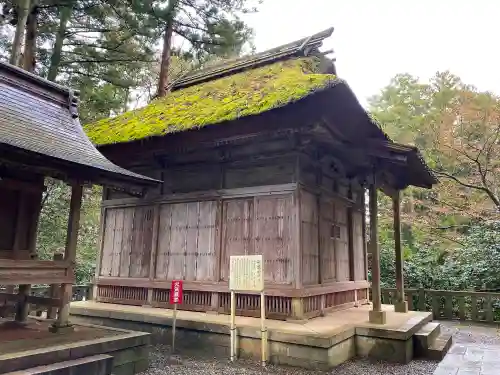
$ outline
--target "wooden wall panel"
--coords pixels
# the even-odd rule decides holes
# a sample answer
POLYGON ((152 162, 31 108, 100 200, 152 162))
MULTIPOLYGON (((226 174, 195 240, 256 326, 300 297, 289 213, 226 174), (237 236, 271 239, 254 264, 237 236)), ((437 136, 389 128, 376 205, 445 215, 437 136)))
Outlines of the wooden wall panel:
POLYGON ((118 209, 105 209, 104 224, 104 230, 102 244, 101 260, 100 273, 101 276, 111 276, 111 271, 112 265, 114 237, 116 221, 116 213, 118 209))
POLYGON ((196 259, 196 270, 195 279, 201 281, 218 281, 218 274, 216 274, 217 254, 217 249, 220 245, 219 237, 217 233, 220 229, 220 212, 220 202, 214 201, 199 202, 199 218, 200 218, 198 226, 198 255, 196 259))
POLYGON ((222 179, 221 172, 221 167, 217 165, 202 165, 200 166, 192 166, 184 168, 168 169, 164 170, 164 179, 163 194, 180 193, 218 189, 221 188, 221 183, 222 179))
POLYGON ((229 280, 229 260, 231 255, 245 255, 254 254, 253 247, 254 247, 253 234, 254 200, 253 198, 247 199, 234 199, 223 201, 222 240, 221 263, 221 279, 225 281, 229 280))
POLYGON ((304 285, 311 284, 315 284, 319 283, 319 260, 318 237, 319 233, 318 228, 318 210, 317 197, 307 191, 301 190, 300 206, 301 216, 301 238, 302 260, 302 280, 304 285))
POLYGON ((100 276, 127 277, 148 277, 150 257, 152 245, 153 215, 153 208, 149 205, 129 208, 115 208, 105 209, 103 243, 100 272, 100 276))
POLYGON ((354 281, 362 280, 366 280, 365 270, 365 266, 366 258, 364 252, 364 242, 365 240, 363 236, 363 213, 358 211, 353 211, 352 217, 353 227, 353 243, 354 265, 354 281))
POLYGON ((229 275, 229 260, 231 255, 245 255, 262 254, 264 258, 264 277, 266 282, 289 284, 293 281, 292 262, 293 253, 296 245, 293 240, 294 206, 293 196, 288 194, 276 196, 261 196, 250 198, 225 200, 223 204, 221 268, 221 279, 227 282, 229 275))
POLYGON ((172 221, 170 241, 170 253, 167 255, 168 259, 168 263, 166 279, 183 279, 185 274, 185 261, 187 240, 188 218, 188 203, 180 203, 171 205, 172 214, 171 223, 172 221))
POLYGON ((179 279, 190 281, 216 281, 215 271, 216 259, 216 237, 218 201, 203 201, 201 202, 193 202, 173 204, 163 204, 160 208, 160 217, 155 278, 168 280, 179 279))
POLYGON ((124 227, 124 209, 117 209, 115 215, 115 219, 113 241, 113 248, 111 258, 110 276, 117 277, 120 273, 120 258, 122 254, 123 249, 122 248, 123 237, 124 227))
POLYGON ((322 196, 320 203, 320 243, 321 265, 321 273, 323 282, 334 281, 336 280, 336 264, 335 249, 334 226, 334 213, 335 207, 333 201, 322 196))
POLYGON ((336 261, 337 271, 336 269, 337 281, 350 281, 349 256, 349 243, 348 236, 347 213, 347 207, 344 203, 337 201, 335 204, 335 239, 336 261))
POLYGON ((272 162, 260 165, 237 166, 233 165, 228 165, 225 171, 224 187, 228 189, 235 188, 241 188, 254 186, 280 184, 289 183, 293 181, 295 173, 295 168, 294 161, 289 158, 283 160, 277 159, 273 159, 272 162))
POLYGON ((255 232, 253 238, 255 242, 254 251, 255 254, 263 254, 265 264, 264 268, 265 280, 270 282, 279 283, 291 283, 293 280, 291 259, 295 248, 294 245, 293 226, 294 220, 294 205, 293 196, 289 195, 282 197, 255 197, 255 232))
POLYGON ((128 277, 130 272, 130 265, 132 249, 133 231, 133 226, 136 209, 132 207, 128 207, 123 209, 123 228, 121 244, 120 260, 120 264, 119 277, 128 277))
POLYGON ((172 229, 174 224, 172 220, 172 205, 168 204, 164 204, 160 206, 159 217, 158 247, 156 257, 155 274, 155 278, 160 279, 167 279, 169 264, 172 260, 171 255, 171 247, 172 229))
POLYGON ((133 231, 132 247, 130 265, 130 277, 148 277, 153 235, 153 206, 141 206, 135 208, 136 211, 134 216, 132 233, 133 231))

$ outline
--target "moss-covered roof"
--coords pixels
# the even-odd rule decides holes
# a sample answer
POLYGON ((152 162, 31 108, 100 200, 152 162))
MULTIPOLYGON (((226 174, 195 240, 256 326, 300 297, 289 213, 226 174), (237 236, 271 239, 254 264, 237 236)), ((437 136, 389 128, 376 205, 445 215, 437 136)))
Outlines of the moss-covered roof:
POLYGON ((315 57, 308 57, 282 61, 169 93, 166 97, 156 99, 143 108, 127 112, 119 116, 106 119, 84 126, 85 131, 94 144, 101 145, 126 142, 188 130, 260 113, 282 106, 305 97, 313 92, 333 85, 336 77, 330 74, 317 74, 319 59, 315 57))

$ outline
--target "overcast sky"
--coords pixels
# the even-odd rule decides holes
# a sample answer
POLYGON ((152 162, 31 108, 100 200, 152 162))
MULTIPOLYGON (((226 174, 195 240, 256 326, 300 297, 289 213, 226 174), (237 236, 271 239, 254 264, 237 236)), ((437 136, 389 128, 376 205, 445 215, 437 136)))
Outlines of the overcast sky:
POLYGON ((398 73, 408 72, 426 80, 437 71, 449 70, 458 75, 466 82, 484 90, 491 90, 500 94, 500 5, 498 0, 418 0, 264 0, 259 13, 247 16, 245 20, 254 28, 256 48, 260 51, 304 37, 332 26, 336 29, 332 37, 324 43, 324 50, 334 48, 337 61, 337 74, 348 82, 362 102, 388 84, 391 77, 398 73))

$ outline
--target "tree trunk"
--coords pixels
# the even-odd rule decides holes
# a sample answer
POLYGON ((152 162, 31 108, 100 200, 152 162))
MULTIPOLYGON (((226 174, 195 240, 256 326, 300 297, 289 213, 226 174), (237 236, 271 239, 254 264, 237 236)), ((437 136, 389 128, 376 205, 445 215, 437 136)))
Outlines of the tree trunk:
POLYGON ((60 21, 51 57, 49 70, 47 78, 48 80, 53 81, 56 79, 61 61, 62 49, 66 34, 67 25, 71 17, 73 3, 69 3, 66 5, 61 7, 60 21))
POLYGON ((31 9, 28 16, 27 21, 26 31, 25 38, 25 45, 23 61, 23 65, 24 69, 30 72, 33 72, 35 67, 36 61, 36 44, 38 24, 38 7, 37 0, 32 0, 31 9))
POLYGON ((170 0, 167 8, 165 12, 165 18, 166 24, 164 32, 162 53, 160 71, 157 93, 157 97, 164 97, 167 93, 168 76, 170 64, 172 45, 173 28, 173 24, 175 16, 175 11, 179 1, 177 0, 170 0))
POLYGON ((162 55, 161 62, 157 93, 157 97, 162 97, 167 94, 168 74, 169 70, 171 55, 171 44, 173 31, 172 22, 169 22, 165 28, 164 34, 162 55))
POLYGON ((24 33, 27 20, 28 14, 30 7, 30 0, 20 0, 17 7, 18 14, 18 18, 13 42, 11 55, 10 59, 10 63, 14 65, 20 65, 20 58, 22 47, 22 42, 24 38, 24 33))

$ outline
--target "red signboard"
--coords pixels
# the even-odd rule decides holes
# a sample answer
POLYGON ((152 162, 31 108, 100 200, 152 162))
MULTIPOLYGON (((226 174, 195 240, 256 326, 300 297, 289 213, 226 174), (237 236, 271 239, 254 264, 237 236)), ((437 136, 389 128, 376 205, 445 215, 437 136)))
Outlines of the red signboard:
POLYGON ((182 304, 183 288, 183 281, 181 280, 173 280, 171 284, 170 297, 170 304, 182 304))

